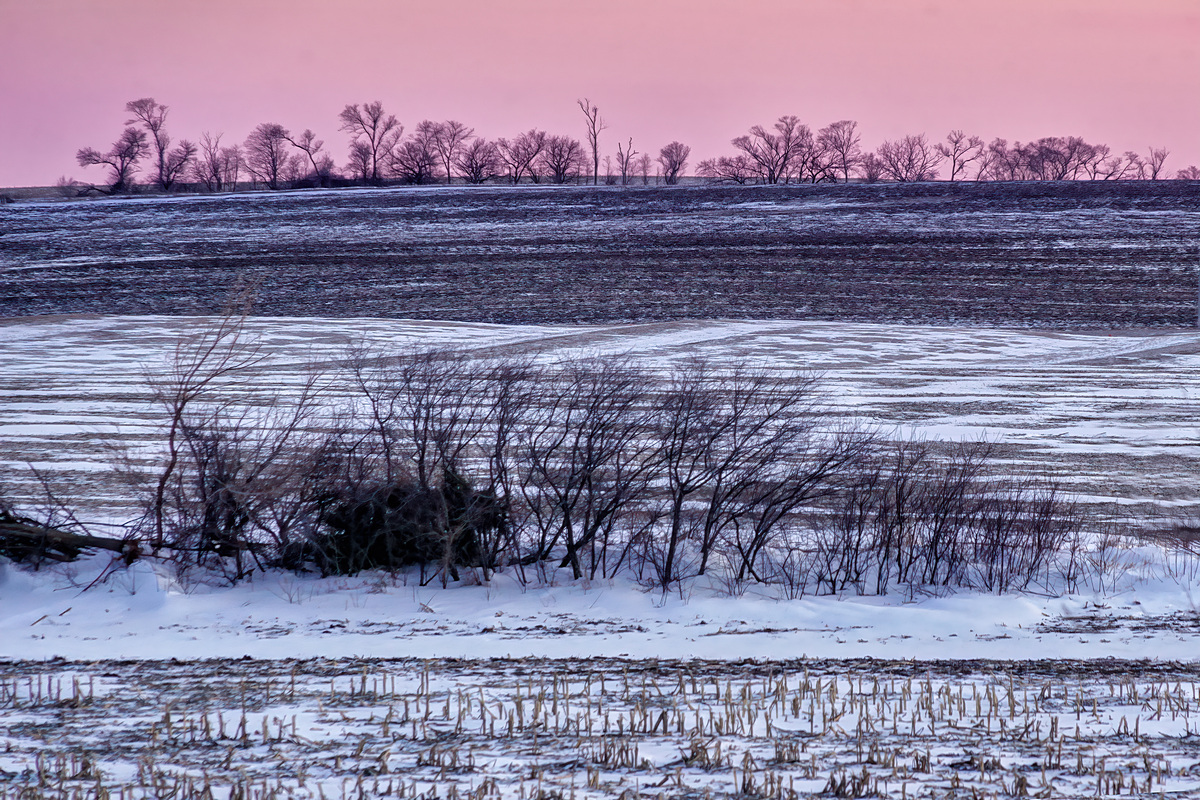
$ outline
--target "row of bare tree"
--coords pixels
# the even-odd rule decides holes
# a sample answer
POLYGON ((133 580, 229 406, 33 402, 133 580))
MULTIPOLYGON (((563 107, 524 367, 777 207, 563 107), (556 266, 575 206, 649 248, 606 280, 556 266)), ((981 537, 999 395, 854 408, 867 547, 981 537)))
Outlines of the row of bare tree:
MULTIPOLYGON (((169 108, 148 97, 127 103, 127 127, 106 153, 87 147, 76 153, 79 165, 109 167, 108 193, 130 191, 143 161, 150 161, 149 184, 166 192, 186 182, 209 191, 232 190, 242 181, 275 189, 296 185, 329 186, 342 179, 378 186, 386 181, 413 184, 460 181, 471 185, 492 182, 575 183, 585 178, 590 161, 592 182, 600 181, 600 132, 607 127, 597 107, 583 99, 578 103, 586 118, 588 149, 572 136, 550 134, 535 128, 511 138, 485 139, 461 122, 423 120, 409 135, 394 115, 387 113, 380 102, 347 105, 339 116, 341 129, 350 136, 349 158, 342 175, 322 141, 310 129, 297 136, 279 123, 260 123, 242 143, 222 144, 222 135, 205 132, 197 143, 184 139, 174 144, 165 127, 169 108)), ((657 159, 635 150, 631 139, 618 148, 616 163, 622 185, 639 176, 648 184, 653 168, 656 181, 675 185, 686 167, 691 148, 675 141, 660 149, 657 159)), ((610 156, 605 156, 606 183, 617 183, 610 156)), ((78 185, 64 178, 59 184, 68 190, 78 185)))
MULTIPOLYGON (((1006 140, 997 138, 987 145, 979 138, 954 129, 942 143, 932 143, 922 133, 884 142, 873 153, 862 149, 856 121, 840 120, 814 133, 797 116, 781 116, 770 129, 759 125, 732 141, 736 154, 699 162, 696 175, 723 183, 796 183, 845 182, 855 178, 869 183, 884 180, 903 182, 936 180, 944 164, 951 182, 971 177, 975 180, 1104 180, 1121 179, 1156 180, 1165 176, 1164 163, 1170 151, 1151 147, 1146 157, 1132 151, 1114 155, 1108 146, 1089 144, 1079 137, 1050 137, 1010 147, 1006 140)), ((1200 180, 1200 169, 1193 166, 1176 174, 1179 179, 1200 180)))
POLYGON ((1045 479, 997 474, 985 443, 946 448, 920 441, 889 442, 824 403, 815 376, 745 368, 722 370, 697 359, 678 364, 665 374, 650 372, 624 357, 596 357, 544 363, 528 358, 479 359, 459 350, 409 350, 398 354, 355 351, 341 370, 280 393, 259 392, 268 365, 232 319, 182 348, 153 388, 164 415, 163 455, 151 469, 129 470, 145 501, 145 513, 132 527, 121 551, 166 554, 182 569, 216 570, 232 581, 262 568, 318 569, 327 575, 419 565, 422 581, 487 580, 498 570, 529 582, 565 569, 572 577, 605 578, 626 574, 664 590, 703 575, 739 591, 753 583, 775 584, 792 596, 815 592, 887 592, 899 586, 973 586, 1001 592, 1047 581, 1055 568, 1069 576, 1079 524, 1073 505, 1045 479))
MULTIPOLYGON (((80 166, 108 166, 108 186, 101 191, 119 193, 131 190, 143 162, 150 161, 146 182, 164 192, 185 184, 208 191, 231 190, 246 182, 272 189, 296 186, 330 186, 337 182, 426 184, 435 182, 576 183, 588 180, 612 185, 654 181, 674 186, 684 174, 691 154, 688 146, 675 140, 660 149, 656 158, 635 149, 632 138, 618 144, 616 155, 602 155, 600 135, 608 127, 597 106, 585 98, 577 101, 585 120, 585 142, 533 128, 510 138, 486 139, 459 121, 422 121, 406 136, 404 126, 377 101, 347 105, 339 115, 340 129, 350 137, 348 161, 340 171, 324 144, 309 128, 297 136, 278 123, 260 123, 242 143, 223 144, 221 134, 203 133, 198 141, 172 139, 165 129, 169 108, 149 97, 127 103, 127 128, 106 152, 84 147, 76 155, 80 166)), ((1092 145, 1077 137, 1052 137, 1010 147, 1004 138, 988 143, 955 129, 940 143, 932 143, 922 134, 884 142, 875 152, 863 151, 856 121, 841 120, 814 132, 796 116, 782 116, 769 128, 759 125, 731 141, 736 154, 699 162, 695 175, 715 182, 752 183, 923 181, 936 179, 944 163, 948 180, 1018 180, 1157 179, 1165 176, 1166 148, 1151 148, 1145 157, 1133 152, 1115 154, 1105 145, 1092 145)), ((1193 166, 1178 172, 1178 178, 1200 180, 1200 169, 1193 166)), ((77 182, 62 177, 59 184, 67 193, 79 191, 77 182)))

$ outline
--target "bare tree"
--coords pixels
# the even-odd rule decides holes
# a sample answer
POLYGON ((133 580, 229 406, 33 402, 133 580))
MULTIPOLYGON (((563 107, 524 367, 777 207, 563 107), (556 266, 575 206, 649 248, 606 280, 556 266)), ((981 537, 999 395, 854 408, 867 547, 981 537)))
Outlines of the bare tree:
POLYGON ((290 142, 289 133, 283 126, 276 123, 260 123, 250 134, 243 145, 245 153, 246 167, 257 182, 265 183, 272 190, 279 189, 284 178, 291 153, 289 149, 290 142))
POLYGON ((857 131, 857 121, 842 120, 832 123, 818 132, 817 142, 828 155, 829 164, 835 174, 840 172, 843 182, 848 182, 852 171, 857 167, 862 157, 859 135, 857 131))
POLYGON ((649 185, 650 172, 655 160, 648 153, 644 153, 639 156, 635 166, 637 171, 641 175, 643 185, 649 185))
POLYGON ((455 166, 459 174, 468 184, 482 184, 496 179, 501 168, 501 160, 499 150, 496 143, 482 138, 476 138, 462 149, 455 161, 455 166))
POLYGON ((811 143, 812 137, 811 130, 794 115, 787 115, 779 118, 773 126, 773 133, 758 125, 751 128, 749 134, 732 139, 732 144, 756 166, 760 178, 764 183, 773 184, 781 182, 790 174, 794 162, 804 147, 811 143))
POLYGON ((149 477, 147 508, 137 527, 154 549, 171 549, 173 563, 182 570, 189 565, 216 567, 232 582, 245 577, 251 569, 281 563, 287 551, 313 535, 318 520, 320 479, 330 439, 314 420, 320 401, 319 378, 313 375, 283 402, 278 396, 257 393, 254 387, 256 369, 264 365, 264 355, 245 329, 247 300, 177 349, 170 364, 149 378, 156 403, 165 414, 166 453, 149 477))
POLYGON ((225 188, 230 191, 236 191, 241 171, 245 165, 245 155, 240 145, 236 143, 228 147, 221 148, 222 180, 225 188))
POLYGON ((1024 161, 1024 149, 1018 140, 1010 149, 1006 139, 996 138, 988 146, 988 155, 989 175, 994 180, 1021 180, 1027 178, 1027 171, 1024 161))
POLYGON ((555 184, 563 184, 577 180, 584 166, 584 154, 581 142, 568 136, 550 136, 545 139, 544 147, 538 159, 539 166, 555 184))
POLYGON ((160 171, 171 141, 170 137, 165 130, 165 121, 169 110, 167 106, 159 104, 152 98, 144 98, 126 103, 125 110, 134 117, 126 121, 127 126, 140 124, 148 133, 152 148, 157 157, 160 171))
POLYGON ((468 140, 474 136, 474 130, 455 120, 450 120, 437 124, 433 132, 433 145, 440 157, 445 171, 447 184, 451 183, 453 178, 453 169, 468 140))
POLYGON ((305 157, 298 153, 290 153, 287 158, 281 173, 284 184, 294 187, 310 176, 310 166, 309 162, 305 157))
POLYGON ((677 141, 673 141, 661 149, 657 161, 661 165, 664 183, 668 185, 677 185, 681 176, 686 168, 688 159, 691 152, 690 147, 677 141))
POLYGON ((136 171, 138 162, 148 154, 149 150, 146 132, 133 127, 127 127, 122 134, 106 153, 102 153, 92 148, 83 148, 77 152, 76 159, 81 167, 102 165, 110 167, 110 183, 107 193, 114 194, 125 192, 131 185, 133 175, 136 171))
POLYGON ((826 140, 814 137, 810 134, 802 139, 795 158, 785 178, 785 182, 793 182, 806 181, 811 183, 830 182, 837 182, 839 175, 839 154, 831 148, 826 140))
POLYGON ((174 149, 170 147, 172 140, 165 130, 165 121, 169 110, 167 106, 158 103, 152 98, 144 98, 126 103, 125 110, 134 117, 126 121, 127 125, 140 124, 148 133, 156 163, 155 182, 163 191, 169 191, 179 178, 184 174, 197 152, 195 145, 187 139, 181 140, 174 149))
POLYGON ((1195 165, 1189 165, 1189 166, 1178 171, 1175 177, 1180 180, 1200 180, 1200 168, 1195 165))
POLYGON ((363 183, 369 182, 373 166, 373 156, 370 148, 365 142, 355 141, 350 147, 347 169, 352 178, 363 183))
POLYGON ((406 184, 421 185, 436 181, 439 167, 439 156, 436 141, 440 124, 429 120, 423 120, 417 127, 412 136, 402 142, 391 151, 388 171, 406 184))
POLYGON ((937 144, 937 150, 944 158, 949 160, 949 166, 950 172, 948 180, 957 181, 960 173, 964 172, 967 164, 979 159, 984 149, 983 141, 978 136, 967 136, 962 130, 956 129, 947 134, 946 142, 937 144))
POLYGON ((524 526, 526 511, 520 500, 520 436, 527 430, 540 400, 546 380, 546 370, 534 365, 532 358, 500 358, 487 365, 484 403, 487 409, 484 428, 479 443, 487 470, 487 487, 483 494, 491 501, 498 524, 480 528, 478 537, 479 565, 485 580, 491 571, 501 568, 507 562, 522 567, 520 533, 524 526))
POLYGON ((696 172, 697 176, 721 183, 745 184, 756 177, 756 165, 744 154, 731 157, 722 156, 716 159, 707 159, 700 162, 697 166, 696 172))
POLYGON ((877 151, 884 168, 884 174, 894 180, 902 182, 924 181, 933 180, 937 174, 936 167, 941 158, 937 150, 928 143, 924 134, 906 136, 897 141, 885 141, 877 151))
POLYGON ((750 478, 731 498, 734 502, 731 540, 736 556, 734 579, 742 580, 749 576, 761 581, 767 580, 770 574, 760 563, 771 549, 776 548, 776 539, 796 515, 841 492, 853 467, 876 448, 877 443, 872 432, 849 425, 821 431, 811 410, 810 387, 802 384, 769 391, 751 407, 755 410, 748 415, 751 432, 739 449, 747 451, 741 467, 734 475, 749 474, 750 478), (772 419, 776 411, 787 415, 782 424, 770 424, 765 432, 754 431, 762 418, 772 419))
POLYGON ((403 135, 403 127, 393 114, 386 114, 380 101, 368 103, 347 105, 340 114, 341 129, 351 135, 351 158, 353 162, 358 157, 354 146, 359 143, 365 146, 368 154, 369 170, 363 180, 376 184, 380 183, 393 153, 403 135))
POLYGON ((546 145, 547 135, 545 131, 531 129, 510 140, 502 138, 496 142, 500 158, 507 170, 509 183, 518 184, 526 173, 535 184, 541 180, 537 170, 539 157, 546 145))
POLYGON ((997 179, 995 175, 997 162, 1002 159, 1003 154, 1007 149, 1007 140, 996 138, 982 149, 976 163, 976 173, 975 180, 980 181, 997 179))
POLYGON ((1145 165, 1139 154, 1133 151, 1127 151, 1122 155, 1114 155, 1104 162, 1102 169, 1104 180, 1124 180, 1139 179, 1143 177, 1145 172, 1145 165))
POLYGON ((303 152, 310 170, 310 174, 318 186, 326 187, 330 186, 330 180, 334 165, 333 160, 327 153, 323 153, 324 141, 316 139, 314 133, 308 128, 300 136, 294 138, 289 135, 288 140, 293 146, 303 152))
POLYGON ((576 101, 585 116, 587 141, 591 151, 593 166, 593 185, 598 185, 599 168, 600 160, 599 135, 607 126, 599 114, 598 107, 591 103, 587 97, 576 101))
POLYGON ((1096 180, 1100 179, 1104 164, 1110 153, 1110 147, 1101 143, 1096 145, 1092 145, 1089 152, 1083 161, 1082 168, 1082 173, 1088 180, 1096 180))
POLYGON ((1163 165, 1170 151, 1165 148, 1157 148, 1151 147, 1149 150, 1149 155, 1146 162, 1149 180, 1158 180, 1163 173, 1163 165))
POLYGON ((220 191, 223 187, 222 157, 220 143, 222 135, 218 134, 214 137, 207 131, 201 135, 199 144, 198 155, 192 166, 192 177, 194 181, 203 185, 206 190, 211 192, 220 191))
POLYGON ((874 183, 879 181, 882 177, 884 173, 884 165, 881 159, 874 152, 864 154, 860 160, 859 165, 859 174, 863 181, 867 183, 874 183))
POLYGON ((1036 180, 1074 180, 1085 170, 1085 166, 1094 152, 1094 148, 1079 137, 1045 137, 1015 148, 1018 152, 1017 158, 1024 178, 1036 180))
POLYGON ((423 573, 427 561, 435 561, 440 567, 422 581, 440 576, 444 585, 450 578, 458 579, 457 567, 477 554, 479 527, 497 525, 490 497, 476 491, 467 478, 467 458, 482 445, 489 422, 489 408, 479 400, 487 396, 489 369, 472 361, 466 353, 446 350, 414 350, 386 360, 364 353, 351 358, 350 379, 367 400, 368 426, 382 456, 383 473, 366 481, 371 497, 352 498, 355 503, 413 505, 417 518, 410 511, 387 526, 392 530, 374 531, 388 537, 405 536, 419 545, 423 573))
POLYGON ((186 174, 198 151, 196 144, 187 139, 181 139, 168 154, 159 180, 163 190, 169 190, 186 174))
POLYGON ((628 185, 629 180, 633 167, 633 160, 638 151, 634 150, 632 144, 632 138, 630 137, 627 144, 624 149, 618 142, 617 161, 618 169, 621 174, 621 185, 628 185))

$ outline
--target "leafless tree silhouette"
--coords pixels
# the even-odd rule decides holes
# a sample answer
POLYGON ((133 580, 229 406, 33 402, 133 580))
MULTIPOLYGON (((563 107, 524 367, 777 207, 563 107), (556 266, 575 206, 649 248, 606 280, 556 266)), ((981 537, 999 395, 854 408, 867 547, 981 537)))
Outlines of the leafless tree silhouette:
POLYGON ((482 184, 496 179, 501 169, 501 160, 499 150, 496 143, 482 138, 475 138, 462 149, 455 161, 455 166, 459 174, 468 184, 482 184))
POLYGON ((677 185, 679 180, 686 168, 691 151, 690 147, 677 141, 673 141, 661 149, 657 161, 661 165, 664 184, 677 185))
POLYGON ((744 155, 737 155, 732 157, 723 156, 716 159, 707 159, 702 161, 697 165, 696 174, 700 177, 723 183, 745 184, 754 180, 757 176, 756 166, 750 158, 744 155))
POLYGON ((859 163, 859 174, 863 181, 867 183, 874 183, 880 180, 884 174, 884 165, 881 159, 875 153, 871 152, 863 155, 859 163))
POLYGON ((314 133, 309 129, 307 129, 297 137, 288 136, 288 141, 296 148, 304 153, 311 176, 318 186, 326 187, 330 185, 330 180, 334 167, 333 158, 327 153, 323 153, 324 141, 316 139, 314 133))
POLYGON ((440 157, 445 174, 447 184, 452 183, 455 164, 468 142, 474 135, 474 130, 455 120, 450 120, 436 124, 432 138, 434 148, 440 157))
POLYGON ((857 122, 849 120, 840 120, 818 131, 817 142, 826 153, 831 170, 836 174, 840 171, 842 182, 848 182, 851 173, 858 165, 862 156, 860 144, 860 137, 857 131, 857 122))
POLYGON ((949 161, 949 181, 956 181, 963 172, 968 164, 980 158, 984 150, 983 140, 976 136, 968 136, 961 130, 955 129, 948 134, 945 142, 937 144, 937 150, 941 156, 949 161))
POLYGON ((126 103, 125 109, 133 118, 126 121, 127 125, 141 124, 149 136, 156 162, 156 170, 154 180, 158 187, 165 191, 169 191, 177 181, 187 170, 197 152, 196 145, 186 139, 181 140, 174 149, 170 147, 172 140, 165 130, 165 123, 169 108, 156 102, 153 98, 144 98, 126 103))
POLYGON ((133 127, 127 127, 106 153, 102 153, 92 148, 83 148, 77 152, 76 159, 80 166, 104 165, 110 167, 110 183, 108 193, 115 194, 123 192, 129 189, 139 161, 147 155, 149 149, 146 132, 133 127))
POLYGON ((621 185, 628 185, 629 179, 632 173, 634 157, 639 152, 633 149, 632 138, 629 138, 627 145, 623 148, 618 142, 617 159, 617 163, 621 178, 621 185))
POLYGON ((563 184, 577 180, 584 166, 584 154, 581 142, 568 136, 548 136, 545 140, 544 147, 538 158, 539 167, 548 176, 552 183, 563 184))
POLYGON ((906 136, 896 141, 886 141, 879 147, 877 154, 883 165, 884 175, 899 182, 908 182, 933 180, 937 176, 936 166, 942 158, 937 150, 927 142, 924 134, 906 136))
POLYGON ((593 169, 593 185, 598 185, 600 154, 599 139, 600 133, 608 127, 599 113, 598 107, 590 102, 587 97, 576 101, 584 115, 586 122, 586 137, 592 155, 593 169))
POLYGON ((732 145, 754 164, 763 183, 776 184, 786 179, 790 175, 795 162, 805 147, 811 144, 812 132, 794 115, 780 116, 770 132, 762 126, 751 127, 749 134, 735 138, 732 145))
POLYGON ((437 140, 440 124, 429 120, 423 120, 416 128, 412 135, 401 142, 391 150, 387 172, 407 184, 416 185, 428 184, 435 181, 440 164, 437 140))
POLYGON ((1163 165, 1170 152, 1167 148, 1157 148, 1151 147, 1149 150, 1149 155, 1146 161, 1147 171, 1149 179, 1154 180, 1159 180, 1163 173, 1163 165))
POLYGON ((280 188, 284 179, 289 157, 291 155, 289 133, 283 126, 276 123, 260 123, 249 135, 243 145, 246 167, 256 181, 266 184, 270 189, 275 190, 280 188))
POLYGON ((394 151, 403 136, 403 127, 393 114, 386 114, 380 101, 347 105, 340 114, 341 129, 351 135, 351 161, 363 161, 355 146, 361 144, 366 148, 368 168, 363 180, 377 184, 381 182, 394 151))
POLYGON ((531 129, 510 140, 502 138, 496 142, 501 161, 506 168, 508 181, 513 184, 518 184, 527 173, 534 183, 539 182, 538 161, 546 145, 547 135, 545 131, 531 129))

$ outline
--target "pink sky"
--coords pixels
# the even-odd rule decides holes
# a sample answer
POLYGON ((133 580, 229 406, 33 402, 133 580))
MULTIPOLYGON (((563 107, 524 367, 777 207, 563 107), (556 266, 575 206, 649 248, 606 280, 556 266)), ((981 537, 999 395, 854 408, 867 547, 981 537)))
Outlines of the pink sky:
POLYGON ((987 139, 1027 140, 1049 135, 1078 135, 1121 151, 1167 146, 1169 172, 1200 162, 1200 0, 420 0, 0 0, 0 186, 50 185, 60 176, 102 182, 101 168, 80 169, 73 157, 81 146, 107 149, 123 127, 125 102, 149 96, 171 107, 168 130, 176 139, 223 131, 226 141, 240 141, 260 121, 279 122, 296 132, 312 127, 342 165, 346 160, 346 136, 338 130, 337 114, 347 103, 379 100, 410 129, 422 119, 459 119, 487 137, 510 136, 531 126, 584 138, 577 98, 589 96, 610 126, 601 141, 605 153, 632 136, 635 150, 653 153, 674 138, 692 145, 693 161, 730 152, 728 141, 756 123, 768 124, 781 114, 795 114, 815 129, 839 119, 856 119, 867 148, 904 134, 924 132, 938 140, 954 127, 987 139))

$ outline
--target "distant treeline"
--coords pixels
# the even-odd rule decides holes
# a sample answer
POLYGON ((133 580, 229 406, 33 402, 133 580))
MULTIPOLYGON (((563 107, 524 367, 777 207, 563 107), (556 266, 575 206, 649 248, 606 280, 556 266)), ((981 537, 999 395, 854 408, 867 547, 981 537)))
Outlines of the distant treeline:
MULTIPOLYGON (((608 127, 597 106, 585 98, 578 102, 584 118, 584 140, 533 128, 509 138, 487 139, 459 121, 421 121, 410 132, 379 101, 347 105, 339 115, 340 129, 348 135, 348 159, 340 165, 310 129, 296 135, 278 123, 261 122, 242 142, 228 142, 223 135, 205 132, 197 139, 174 140, 165 129, 169 107, 147 97, 126 103, 127 127, 105 152, 86 146, 76 154, 79 165, 108 167, 107 182, 102 187, 62 177, 57 184, 64 194, 129 193, 146 186, 159 191, 231 191, 243 187, 275 189, 348 185, 527 183, 677 184, 686 173, 692 149, 677 140, 662 146, 656 155, 635 149, 632 137, 617 143, 615 153, 603 151, 602 134, 608 127)), ((769 126, 756 125, 732 140, 733 154, 698 162, 693 173, 700 180, 746 184, 956 180, 1156 180, 1166 177, 1167 148, 1151 147, 1145 155, 1135 152, 1113 153, 1107 145, 1088 143, 1078 136, 1049 137, 1026 143, 984 139, 954 129, 940 142, 929 141, 924 133, 884 142, 874 152, 862 149, 857 122, 842 119, 816 131, 789 114, 769 126)), ((1175 173, 1178 179, 1200 180, 1200 167, 1190 166, 1175 173)))

